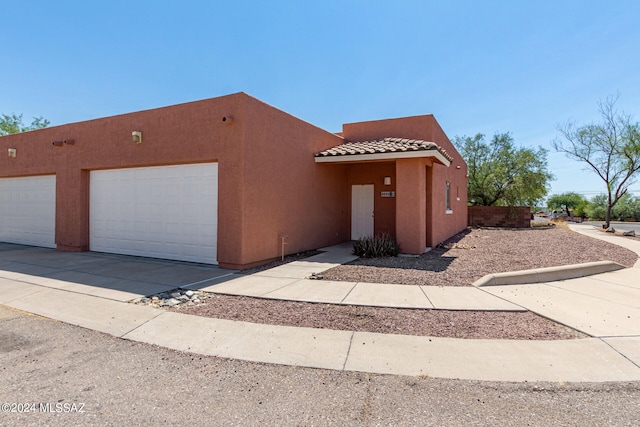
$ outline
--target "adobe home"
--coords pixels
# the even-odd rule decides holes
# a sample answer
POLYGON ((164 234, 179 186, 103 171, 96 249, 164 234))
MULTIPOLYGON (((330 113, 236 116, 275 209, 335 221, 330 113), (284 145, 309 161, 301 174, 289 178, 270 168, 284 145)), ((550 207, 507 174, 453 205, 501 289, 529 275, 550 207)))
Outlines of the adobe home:
POLYGON ((396 237, 403 254, 420 254, 467 227, 467 166, 432 115, 345 124, 340 134, 329 133, 243 93, 0 137, 0 241, 56 248, 61 251, 92 251, 136 255, 213 264, 238 269, 281 257, 283 247, 286 254, 319 248, 385 231, 396 237))

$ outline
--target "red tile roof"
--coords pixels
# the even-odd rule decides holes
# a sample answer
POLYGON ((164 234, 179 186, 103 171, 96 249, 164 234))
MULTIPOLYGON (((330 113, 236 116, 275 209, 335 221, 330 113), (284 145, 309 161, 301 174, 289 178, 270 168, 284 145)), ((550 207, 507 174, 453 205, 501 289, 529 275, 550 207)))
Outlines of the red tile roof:
POLYGON ((353 142, 348 142, 318 153, 314 156, 321 157, 361 155, 383 153, 392 153, 418 151, 426 151, 433 150, 437 151, 450 161, 454 159, 443 148, 434 143, 421 140, 388 137, 371 141, 353 142))

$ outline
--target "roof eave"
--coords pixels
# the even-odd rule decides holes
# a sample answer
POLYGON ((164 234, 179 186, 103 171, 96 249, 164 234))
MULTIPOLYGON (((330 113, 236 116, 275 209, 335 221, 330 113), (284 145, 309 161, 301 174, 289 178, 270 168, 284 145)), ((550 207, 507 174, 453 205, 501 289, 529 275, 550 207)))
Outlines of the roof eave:
POLYGON ((321 156, 315 157, 315 163, 344 163, 391 160, 410 158, 428 158, 432 157, 440 163, 448 167, 450 166, 451 161, 438 151, 434 150, 421 150, 417 151, 403 152, 379 153, 367 154, 345 155, 321 156))

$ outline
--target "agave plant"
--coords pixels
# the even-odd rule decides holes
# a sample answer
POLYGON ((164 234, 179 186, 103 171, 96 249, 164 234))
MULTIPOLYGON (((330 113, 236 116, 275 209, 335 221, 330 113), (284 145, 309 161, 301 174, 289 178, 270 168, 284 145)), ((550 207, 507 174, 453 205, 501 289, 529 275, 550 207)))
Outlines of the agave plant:
POLYGON ((365 258, 371 258, 391 256, 396 256, 399 252, 399 246, 393 237, 387 233, 380 233, 374 236, 364 236, 354 243, 353 252, 357 256, 365 258))

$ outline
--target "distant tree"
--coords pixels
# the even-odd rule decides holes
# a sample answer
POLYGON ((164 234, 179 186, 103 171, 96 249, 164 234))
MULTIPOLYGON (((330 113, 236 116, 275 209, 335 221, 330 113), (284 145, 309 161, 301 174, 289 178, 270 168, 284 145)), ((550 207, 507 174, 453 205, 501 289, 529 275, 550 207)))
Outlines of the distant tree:
POLYGON ((586 210, 586 213, 589 218, 595 220, 600 220, 604 219, 606 215, 607 199, 607 194, 602 194, 593 197, 589 205, 586 210))
POLYGON ((574 209, 573 214, 574 217, 578 217, 583 218, 588 217, 587 212, 587 210, 591 204, 589 200, 584 199, 584 200, 577 205, 574 209))
POLYGON ((496 133, 488 144, 483 134, 478 134, 473 137, 455 137, 453 141, 468 165, 468 200, 473 205, 510 205, 533 206, 544 198, 548 190, 548 182, 554 177, 547 171, 547 150, 541 147, 536 150, 528 148, 515 148, 513 137, 508 133, 496 133))
POLYGON ((640 198, 627 193, 620 199, 615 208, 613 217, 621 221, 627 218, 633 218, 640 221, 640 198))
POLYGON ((632 123, 631 116, 615 111, 615 104, 619 96, 609 96, 603 101, 599 101, 598 105, 601 118, 601 122, 579 126, 572 122, 568 122, 558 128, 563 138, 556 138, 552 143, 555 150, 565 153, 569 158, 586 163, 588 169, 593 170, 605 183, 607 191, 607 201, 604 219, 605 227, 609 227, 613 208, 627 192, 630 185, 635 182, 634 174, 640 170, 640 123, 632 123))
MULTIPOLYGON (((611 211, 611 220, 623 220, 627 218, 635 218, 636 220, 640 220, 640 198, 627 193, 619 199, 618 203, 613 208, 611 211)), ((594 197, 586 210, 588 217, 595 219, 601 219, 605 217, 607 204, 607 194, 602 194, 594 197)))
POLYGON ((561 194, 553 195, 548 199, 547 204, 550 209, 561 209, 566 211, 567 216, 571 216, 570 210, 575 210, 579 206, 587 201, 584 197, 577 193, 573 192, 566 192, 561 194))
POLYGON ((13 112, 11 115, 3 114, 0 117, 0 136, 28 131, 48 127, 50 122, 42 117, 34 117, 30 125, 23 125, 23 114, 17 115, 13 112))

